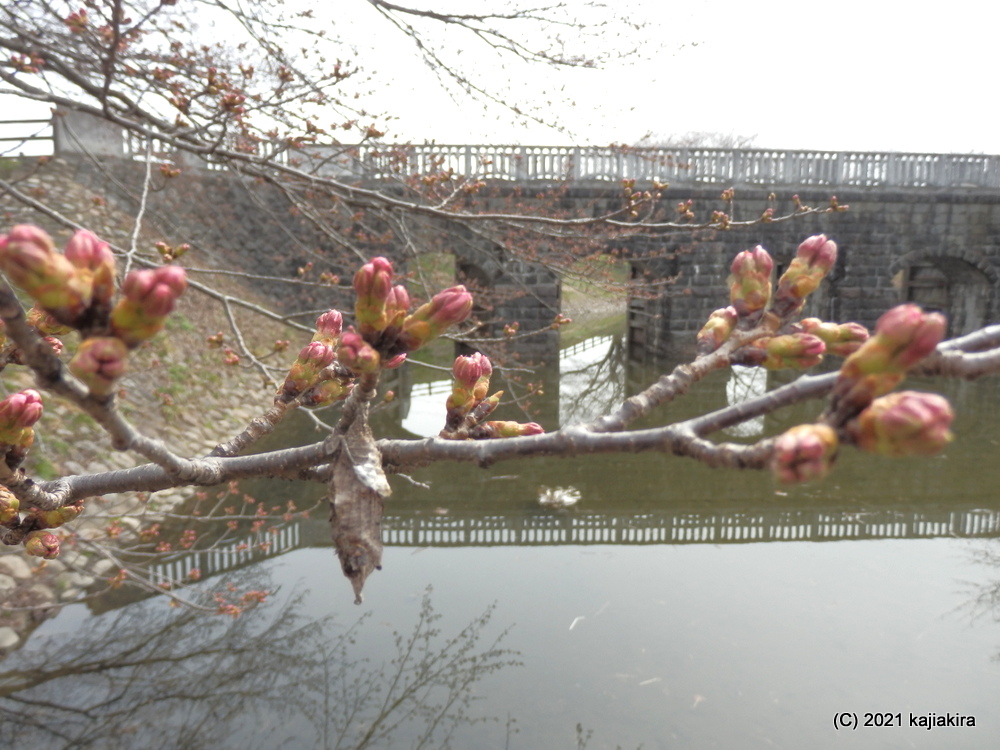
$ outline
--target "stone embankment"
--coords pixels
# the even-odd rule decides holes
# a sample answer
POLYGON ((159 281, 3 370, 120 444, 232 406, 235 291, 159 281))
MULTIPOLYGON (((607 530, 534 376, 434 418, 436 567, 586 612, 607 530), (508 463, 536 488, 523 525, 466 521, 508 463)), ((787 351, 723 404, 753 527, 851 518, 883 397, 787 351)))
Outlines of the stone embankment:
MULTIPOLYGON (((223 365, 221 351, 207 347, 204 336, 228 327, 222 315, 206 298, 188 293, 163 333, 136 352, 130 364, 130 372, 122 381, 120 409, 144 434, 164 440, 174 452, 187 456, 204 455, 221 441, 236 434, 266 408, 273 392, 263 388, 260 375, 245 369, 223 365)), ((0 547, 0 655, 18 647, 32 630, 61 605, 82 599, 90 587, 117 574, 118 566, 111 560, 87 550, 91 545, 75 542, 66 538, 59 558, 48 562, 25 555, 22 548, 0 547)), ((141 456, 113 450, 107 437, 93 421, 70 404, 43 391, 44 412, 27 465, 30 474, 44 479, 130 468, 146 461, 141 456)), ((156 521, 156 514, 176 507, 190 498, 196 488, 186 487, 156 493, 152 500, 127 493, 88 499, 84 515, 67 527, 78 540, 115 544, 135 541, 142 528, 156 521), (117 527, 113 542, 107 527, 114 522, 117 527)), ((133 218, 112 209, 101 197, 68 180, 57 162, 17 184, 18 190, 47 200, 56 210, 119 246, 128 246, 133 218)), ((61 245, 71 233, 49 217, 29 210, 0 192, 0 232, 17 223, 36 223, 46 228, 61 245)), ((13 365, 0 374, 4 394, 34 386, 29 372, 13 365)), ((281 329, 256 328, 257 342, 267 335, 277 338, 281 329)), ((150 247, 156 238, 143 237, 143 247, 150 247)), ((70 336, 67 347, 71 352, 76 343, 70 336)))

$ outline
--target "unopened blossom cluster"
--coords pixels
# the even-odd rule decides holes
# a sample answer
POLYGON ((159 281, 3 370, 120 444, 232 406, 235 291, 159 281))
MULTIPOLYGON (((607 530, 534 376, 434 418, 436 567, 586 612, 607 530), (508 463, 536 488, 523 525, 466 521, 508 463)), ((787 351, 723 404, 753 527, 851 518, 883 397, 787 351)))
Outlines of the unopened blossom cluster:
MULTIPOLYGON (((59 356, 64 348, 60 337, 77 330, 81 339, 67 367, 87 388, 92 397, 102 400, 110 398, 127 367, 128 353, 159 332, 187 285, 185 270, 177 265, 131 271, 118 285, 115 258, 108 244, 86 229, 75 232, 60 253, 51 237, 41 227, 19 224, 0 237, 0 271, 34 301, 25 319, 59 356)), ((0 524, 19 532, 27 553, 49 559, 58 555, 60 538, 52 531, 77 517, 85 509, 80 501, 54 509, 22 509, 16 496, 5 486, 0 486, 0 524)), ((8 480, 18 471, 34 439, 33 426, 42 414, 41 396, 31 388, 0 400, 0 481, 8 480)), ((0 349, 5 362, 22 364, 23 354, 7 337, 5 324, 0 330, 0 349)))
POLYGON ((954 414, 941 396, 914 392, 890 393, 904 378, 908 370, 936 349, 947 328, 942 315, 925 312, 915 304, 904 304, 890 310, 878 320, 873 336, 857 322, 838 324, 811 317, 796 320, 807 300, 837 263, 837 243, 820 234, 802 241, 793 260, 774 286, 771 280, 774 263, 769 253, 761 246, 739 253, 733 261, 729 278, 730 304, 712 313, 696 337, 699 356, 708 355, 722 347, 739 330, 751 332, 752 339, 734 347, 728 358, 733 364, 757 365, 772 369, 807 369, 820 363, 826 353, 845 357, 827 409, 817 424, 798 425, 775 440, 771 467, 778 481, 803 482, 824 477, 835 461, 841 443, 846 442, 873 453, 892 456, 937 454, 951 439, 950 426, 954 414))
POLYGON ((738 326, 748 330, 756 326, 764 326, 765 332, 733 355, 732 362, 750 365, 761 365, 769 369, 805 369, 820 363, 825 354, 849 355, 868 338, 868 331, 857 323, 833 324, 810 318, 795 322, 794 317, 801 312, 805 302, 835 265, 838 246, 824 235, 816 235, 802 242, 788 268, 778 280, 776 289, 771 280, 774 264, 771 256, 761 245, 737 254, 731 265, 729 278, 730 304, 712 313, 697 335, 698 354, 703 355, 713 352, 727 342, 738 326))
POLYGON ((472 310, 472 297, 463 285, 441 291, 429 301, 410 312, 411 301, 405 286, 393 284, 394 270, 391 262, 382 257, 377 257, 362 266, 352 279, 355 292, 355 326, 343 330, 343 316, 339 311, 331 310, 318 317, 314 339, 300 351, 276 396, 276 400, 297 398, 306 405, 324 405, 346 397, 353 387, 354 378, 400 367, 409 354, 421 348, 450 328, 466 320, 472 310))
POLYGON ((452 391, 447 400, 446 424, 439 437, 449 439, 482 439, 536 435, 545 431, 535 422, 524 423, 505 421, 487 420, 499 404, 503 390, 488 396, 492 366, 490 360, 480 352, 457 357, 452 367, 453 379, 452 391))
POLYGON ((36 306, 28 315, 29 322, 46 337, 57 353, 61 351, 61 344, 54 343, 53 337, 78 330, 82 340, 69 364, 70 371, 86 385, 94 397, 105 398, 114 392, 115 384, 126 371, 128 352, 158 334, 187 286, 186 273, 179 265, 131 271, 123 278, 116 301, 116 262, 109 245, 87 230, 76 231, 60 253, 51 238, 41 227, 19 224, 0 237, 0 268, 8 278, 34 300, 36 306))

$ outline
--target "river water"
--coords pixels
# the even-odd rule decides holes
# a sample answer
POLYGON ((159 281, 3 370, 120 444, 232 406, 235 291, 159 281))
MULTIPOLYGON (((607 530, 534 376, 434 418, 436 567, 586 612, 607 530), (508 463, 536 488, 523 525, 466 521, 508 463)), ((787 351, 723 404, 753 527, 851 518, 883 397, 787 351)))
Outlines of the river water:
MULTIPOLYGON (((997 459, 999 383, 995 380, 937 385, 957 406, 956 441, 941 458, 890 461, 847 451, 827 481, 795 488, 778 487, 767 474, 713 471, 687 460, 651 454, 505 463, 487 470, 439 464, 412 475, 423 487, 397 477, 386 513, 384 569, 368 579, 364 604, 356 607, 328 542, 329 527, 321 520, 296 522, 285 529, 269 558, 215 559, 222 572, 203 583, 276 590, 267 603, 235 619, 174 611, 159 599, 68 608, 38 629, 24 648, 0 664, 0 727, 29 747, 158 748, 691 748, 983 748, 1000 746, 1000 463, 997 459), (580 498, 567 508, 545 508, 538 501, 544 495, 580 498), (924 726, 929 719, 976 726, 924 726)), ((622 360, 620 334, 613 331, 562 354, 560 386, 549 385, 542 422, 587 420, 653 375, 622 360)), ((384 433, 418 435, 436 433, 447 388, 430 377, 408 389, 396 412, 380 417, 384 433)), ((658 419, 680 419, 757 392, 766 384, 754 371, 720 373, 658 419)), ((737 439, 778 432, 819 409, 814 403, 745 427, 737 439)), ((283 483, 262 491, 288 496, 297 490, 283 483)))

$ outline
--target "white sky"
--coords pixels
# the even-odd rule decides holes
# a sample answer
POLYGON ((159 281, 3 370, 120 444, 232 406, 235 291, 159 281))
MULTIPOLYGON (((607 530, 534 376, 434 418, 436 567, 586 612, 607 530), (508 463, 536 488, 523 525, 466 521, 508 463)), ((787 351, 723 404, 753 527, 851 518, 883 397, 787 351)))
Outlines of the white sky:
MULTIPOLYGON (((647 21, 641 54, 605 70, 583 71, 565 78, 568 93, 577 105, 553 109, 561 121, 573 130, 575 138, 535 125, 510 126, 495 111, 483 117, 475 106, 456 107, 433 89, 396 30, 380 22, 369 27, 368 43, 382 50, 383 72, 394 71, 396 85, 384 92, 401 118, 392 131, 402 139, 448 142, 591 143, 634 142, 648 132, 660 135, 702 130, 757 136, 756 146, 782 148, 1000 153, 1000 104, 997 93, 1000 4, 987 0, 955 0, 949 3, 905 3, 898 0, 843 0, 828 2, 719 0, 672 3, 642 0, 630 3, 637 21, 647 21)), ((549 70, 512 65, 511 90, 527 95, 539 88, 539 79, 554 80, 549 70)), ((494 58, 489 69, 490 80, 507 81, 494 58)))
MULTIPOLYGON (((949 3, 904 3, 899 0, 843 0, 826 4, 774 0, 764 3, 741 0, 693 0, 675 3, 638 0, 627 5, 643 28, 625 40, 605 39, 595 46, 639 48, 639 52, 602 70, 557 71, 501 58, 464 38, 454 40, 462 53, 453 58, 493 90, 509 90, 508 99, 541 110, 568 129, 564 132, 533 123, 515 122, 502 110, 448 97, 415 52, 412 43, 362 0, 337 0, 326 7, 332 32, 353 46, 366 71, 376 72, 374 93, 363 100, 367 109, 394 113, 386 139, 458 143, 585 144, 634 143, 648 133, 663 137, 700 130, 756 137, 756 147, 831 150, 1000 153, 1000 100, 997 95, 1000 4, 985 0, 955 0, 949 3)), ((485 0, 409 0, 414 7, 468 9, 499 6, 485 0)), ((565 0, 571 11, 581 0, 565 0)))

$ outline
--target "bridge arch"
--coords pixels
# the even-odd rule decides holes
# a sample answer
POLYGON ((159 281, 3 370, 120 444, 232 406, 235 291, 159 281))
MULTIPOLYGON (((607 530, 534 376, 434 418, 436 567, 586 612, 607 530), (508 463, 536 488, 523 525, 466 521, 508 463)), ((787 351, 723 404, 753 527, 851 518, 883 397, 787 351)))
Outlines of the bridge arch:
POLYGON ((995 317, 995 296, 1000 283, 1000 272, 989 260, 969 252, 951 252, 946 249, 910 252, 894 260, 890 266, 890 272, 901 302, 914 302, 929 310, 940 311, 948 318, 948 335, 955 336, 974 331, 995 317))

